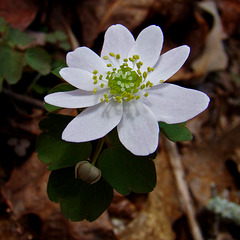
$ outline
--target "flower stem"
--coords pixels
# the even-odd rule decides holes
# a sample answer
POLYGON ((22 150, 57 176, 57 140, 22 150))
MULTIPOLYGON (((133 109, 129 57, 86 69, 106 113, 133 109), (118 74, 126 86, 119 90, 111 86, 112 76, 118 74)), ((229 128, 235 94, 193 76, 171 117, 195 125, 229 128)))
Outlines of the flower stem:
POLYGON ((96 151, 95 151, 92 162, 90 163, 94 166, 98 158, 100 153, 101 153, 102 148, 105 141, 105 137, 103 137, 103 138, 99 140, 96 151))

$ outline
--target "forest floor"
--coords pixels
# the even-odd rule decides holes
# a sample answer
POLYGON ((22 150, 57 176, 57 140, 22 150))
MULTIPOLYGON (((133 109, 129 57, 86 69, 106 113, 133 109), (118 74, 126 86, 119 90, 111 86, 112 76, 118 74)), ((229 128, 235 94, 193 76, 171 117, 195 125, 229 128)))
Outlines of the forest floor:
MULTIPOLYGON (((44 49, 43 66, 19 63, 13 66, 0 54, 0 69, 1 83, 0 104, 2 111, 0 122, 0 140, 2 155, 0 162, 0 240, 24 240, 28 239, 45 240, 112 240, 116 239, 127 240, 174 240, 195 240, 208 239, 227 240, 240 239, 240 215, 236 216, 236 212, 240 212, 240 102, 240 2, 236 0, 197 1, 185 0, 180 1, 170 0, 63 0, 59 1, 3 0, 0 3, 0 16, 4 18, 12 28, 18 29, 34 38, 33 42, 17 47, 8 40, 12 51, 18 52, 13 58, 27 52, 29 47, 38 47, 44 49), (50 71, 60 64, 65 62, 66 53, 78 46, 86 46, 100 54, 104 33, 109 26, 117 23, 123 24, 136 36, 145 27, 152 24, 158 25, 162 28, 165 38, 163 52, 186 43, 191 47, 191 54, 183 68, 168 81, 175 84, 203 91, 212 99, 207 110, 186 124, 193 135, 193 141, 170 144, 165 137, 161 136, 155 165, 157 170, 157 185, 153 192, 146 194, 133 194, 123 196, 115 192, 113 201, 109 209, 95 222, 72 222, 65 219, 61 213, 59 205, 51 202, 48 198, 46 189, 49 173, 46 166, 38 160, 35 148, 37 138, 40 133, 38 122, 45 117, 47 112, 43 105, 43 98, 52 87, 62 82, 50 71), (12 69, 10 76, 4 72, 4 68, 12 69), (214 202, 212 207, 209 202, 211 198, 214 202), (200 231, 203 238, 196 233, 200 231), (21 70, 15 67, 21 65, 21 70)), ((0 24, 0 48, 5 33, 0 24)), ((0 51, 10 51, 3 47, 0 51)))

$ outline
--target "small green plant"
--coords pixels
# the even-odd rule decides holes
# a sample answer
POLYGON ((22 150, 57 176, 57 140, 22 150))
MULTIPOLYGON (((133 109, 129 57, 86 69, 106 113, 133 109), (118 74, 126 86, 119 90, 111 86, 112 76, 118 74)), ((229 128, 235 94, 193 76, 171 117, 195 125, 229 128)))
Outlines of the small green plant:
POLYGON ((50 113, 40 122, 39 126, 42 131, 37 142, 37 151, 39 159, 46 164, 51 172, 47 188, 49 199, 60 204, 63 214, 73 221, 87 220, 92 221, 98 218, 110 205, 113 195, 113 189, 123 195, 127 195, 131 193, 147 193, 152 191, 156 185, 156 173, 154 161, 159 141, 159 131, 172 141, 191 141, 192 135, 186 127, 185 122, 206 109, 210 98, 202 92, 181 87, 164 82, 182 67, 189 54, 190 49, 187 45, 181 46, 161 55, 163 36, 161 29, 156 26, 150 26, 142 31, 136 41, 128 29, 121 25, 113 25, 106 31, 101 57, 86 47, 80 47, 67 54, 66 60, 67 66, 54 72, 68 82, 55 86, 44 99, 46 108, 50 113), (62 108, 76 109, 79 114, 75 117, 58 114, 54 112, 62 108))
MULTIPOLYGON (((34 42, 34 38, 28 33, 12 27, 3 19, 5 18, 0 18, 0 83, 0 91, 1 91, 4 79, 9 85, 16 84, 20 80, 25 66, 37 72, 41 75, 45 75, 49 74, 51 70, 54 63, 53 58, 43 47, 37 46, 34 42)), ((46 43, 54 44, 59 48, 65 50, 70 50, 70 46, 68 42, 67 36, 61 31, 55 31, 57 32, 49 33, 45 34, 45 39, 46 43)))

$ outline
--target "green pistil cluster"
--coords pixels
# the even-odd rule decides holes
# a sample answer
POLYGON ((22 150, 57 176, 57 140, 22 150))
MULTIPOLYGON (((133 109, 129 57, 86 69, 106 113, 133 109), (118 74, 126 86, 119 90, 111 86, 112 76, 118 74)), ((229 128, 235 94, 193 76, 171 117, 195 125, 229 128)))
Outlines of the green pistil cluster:
MULTIPOLYGON (((120 103, 124 100, 128 102, 132 100, 138 100, 141 96, 137 93, 145 88, 150 88, 154 85, 151 82, 146 80, 148 73, 154 71, 154 68, 150 67, 147 68, 147 71, 141 72, 141 68, 143 64, 139 59, 140 59, 139 55, 134 55, 131 57, 123 59, 123 64, 119 66, 119 69, 113 67, 113 62, 115 61, 119 63, 120 54, 115 54, 111 52, 109 56, 105 56, 102 58, 110 62, 106 65, 112 70, 107 72, 107 76, 105 77, 108 82, 108 86, 110 89, 110 94, 104 94, 103 98, 101 98, 102 103, 103 101, 109 102, 109 98, 113 98, 120 103)), ((93 84, 97 84, 99 80, 100 81, 104 79, 102 75, 98 75, 98 71, 94 69, 93 74, 93 84)), ((97 93, 97 88, 94 88, 93 94, 97 93)), ((100 86, 102 89, 105 85, 102 82, 100 86)), ((144 95, 146 98, 148 95, 148 91, 144 95)))

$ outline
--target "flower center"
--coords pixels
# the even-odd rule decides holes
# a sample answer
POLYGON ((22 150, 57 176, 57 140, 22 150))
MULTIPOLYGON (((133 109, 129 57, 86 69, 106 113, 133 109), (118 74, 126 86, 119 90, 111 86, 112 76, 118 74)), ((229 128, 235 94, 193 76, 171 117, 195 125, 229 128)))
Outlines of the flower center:
MULTIPOLYGON (((103 101, 109 102, 109 99, 112 98, 120 103, 124 100, 128 102, 132 100, 137 100, 141 97, 138 92, 146 88, 150 88, 154 85, 151 82, 146 80, 148 73, 152 72, 155 69, 151 67, 147 67, 147 71, 141 72, 141 68, 143 64, 139 59, 139 55, 134 55, 131 57, 124 59, 122 65, 120 65, 120 54, 109 53, 109 56, 104 56, 103 59, 109 61, 107 67, 111 68, 111 71, 108 71, 106 76, 98 75, 98 71, 96 70, 93 71, 93 76, 94 84, 97 84, 98 80, 103 81, 100 86, 102 89, 104 86, 104 80, 106 80, 109 88, 109 94, 104 94, 103 98, 101 98, 102 103, 103 101), (112 67, 116 65, 119 67, 112 67)), ((148 97, 148 92, 145 92, 144 97, 148 97)), ((96 87, 92 93, 96 93, 97 89, 96 87)))
POLYGON ((114 95, 117 94, 121 94, 126 91, 128 93, 137 92, 140 85, 142 81, 142 77, 140 76, 128 66, 123 65, 117 70, 115 69, 107 75, 106 79, 108 79, 108 85, 110 88, 110 93, 114 95))

